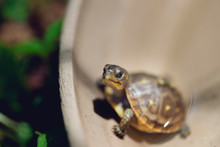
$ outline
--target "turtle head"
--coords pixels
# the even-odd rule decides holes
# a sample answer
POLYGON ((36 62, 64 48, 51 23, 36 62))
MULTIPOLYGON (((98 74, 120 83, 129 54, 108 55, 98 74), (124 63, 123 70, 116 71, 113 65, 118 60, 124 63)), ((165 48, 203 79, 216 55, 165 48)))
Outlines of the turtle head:
POLYGON ((104 84, 109 86, 115 89, 119 90, 123 90, 126 86, 128 82, 128 72, 124 69, 120 67, 121 66, 107 64, 107 66, 106 64, 103 70, 103 73, 102 80, 104 84))

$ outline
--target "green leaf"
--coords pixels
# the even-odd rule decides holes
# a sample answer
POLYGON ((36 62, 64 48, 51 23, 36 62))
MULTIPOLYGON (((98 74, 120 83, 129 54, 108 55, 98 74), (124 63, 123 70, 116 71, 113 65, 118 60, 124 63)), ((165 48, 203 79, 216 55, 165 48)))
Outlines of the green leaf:
POLYGON ((3 3, 2 7, 2 11, 1 11, 4 18, 11 20, 20 21, 26 21, 28 17, 29 7, 29 1, 27 0, 5 0, 3 3))
POLYGON ((14 51, 17 53, 31 55, 40 55, 42 56, 47 54, 47 51, 40 40, 36 39, 32 40, 25 42, 17 44, 13 47, 14 51))
POLYGON ((46 134, 42 134, 39 132, 35 132, 39 135, 38 138, 37 143, 37 147, 47 147, 47 143, 46 134))
POLYGON ((61 33, 62 24, 62 20, 58 20, 56 21, 48 27, 44 35, 43 42, 44 40, 44 43, 48 50, 48 52, 51 52, 54 48, 55 50, 55 41, 58 40, 61 33))

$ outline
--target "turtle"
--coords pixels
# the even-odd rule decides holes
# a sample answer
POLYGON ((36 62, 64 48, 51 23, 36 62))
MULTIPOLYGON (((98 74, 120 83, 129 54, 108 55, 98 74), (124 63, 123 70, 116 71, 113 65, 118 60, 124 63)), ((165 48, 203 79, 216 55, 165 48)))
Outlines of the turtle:
MULTIPOLYGON (((183 125, 185 121, 186 117, 186 111, 182 96, 180 92, 176 88, 172 82, 167 78, 165 78, 142 72, 130 74, 129 75, 127 70, 117 65, 110 64, 106 64, 104 67, 102 76, 101 81, 104 86, 104 93, 106 98, 108 102, 111 106, 116 112, 120 119, 120 123, 113 127, 113 131, 117 136, 122 137, 126 134, 130 126, 142 132, 153 133, 170 133, 177 132, 183 125)), ((186 134, 188 135, 189 131, 187 129, 186 134)))

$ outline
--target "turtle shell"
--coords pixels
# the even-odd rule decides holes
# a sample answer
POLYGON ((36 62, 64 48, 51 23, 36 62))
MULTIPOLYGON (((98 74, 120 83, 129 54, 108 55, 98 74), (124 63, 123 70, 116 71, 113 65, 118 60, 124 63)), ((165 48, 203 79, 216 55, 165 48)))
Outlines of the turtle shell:
POLYGON ((126 90, 126 95, 131 107, 135 113, 136 119, 131 125, 137 129, 141 131, 149 132, 154 133, 167 133, 174 132, 180 129, 184 122, 185 118, 185 109, 182 99, 181 95, 175 88, 170 85, 168 81, 162 80, 158 77, 145 74, 133 74, 129 76, 129 81, 128 85, 125 90, 126 90))

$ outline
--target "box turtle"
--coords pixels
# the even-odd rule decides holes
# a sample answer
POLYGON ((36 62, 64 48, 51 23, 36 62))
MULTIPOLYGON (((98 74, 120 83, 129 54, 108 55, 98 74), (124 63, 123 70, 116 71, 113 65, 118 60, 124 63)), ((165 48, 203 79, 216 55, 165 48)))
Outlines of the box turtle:
POLYGON ((143 132, 154 133, 170 133, 178 131, 182 126, 184 124, 186 113, 185 107, 180 93, 173 85, 168 79, 159 77, 152 75, 144 73, 140 73, 130 74, 123 68, 119 66, 107 64, 104 68, 102 79, 102 83, 104 84, 104 92, 107 100, 116 112, 120 118, 120 123, 112 128, 117 136, 122 137, 125 135, 130 125, 136 129, 143 132))

